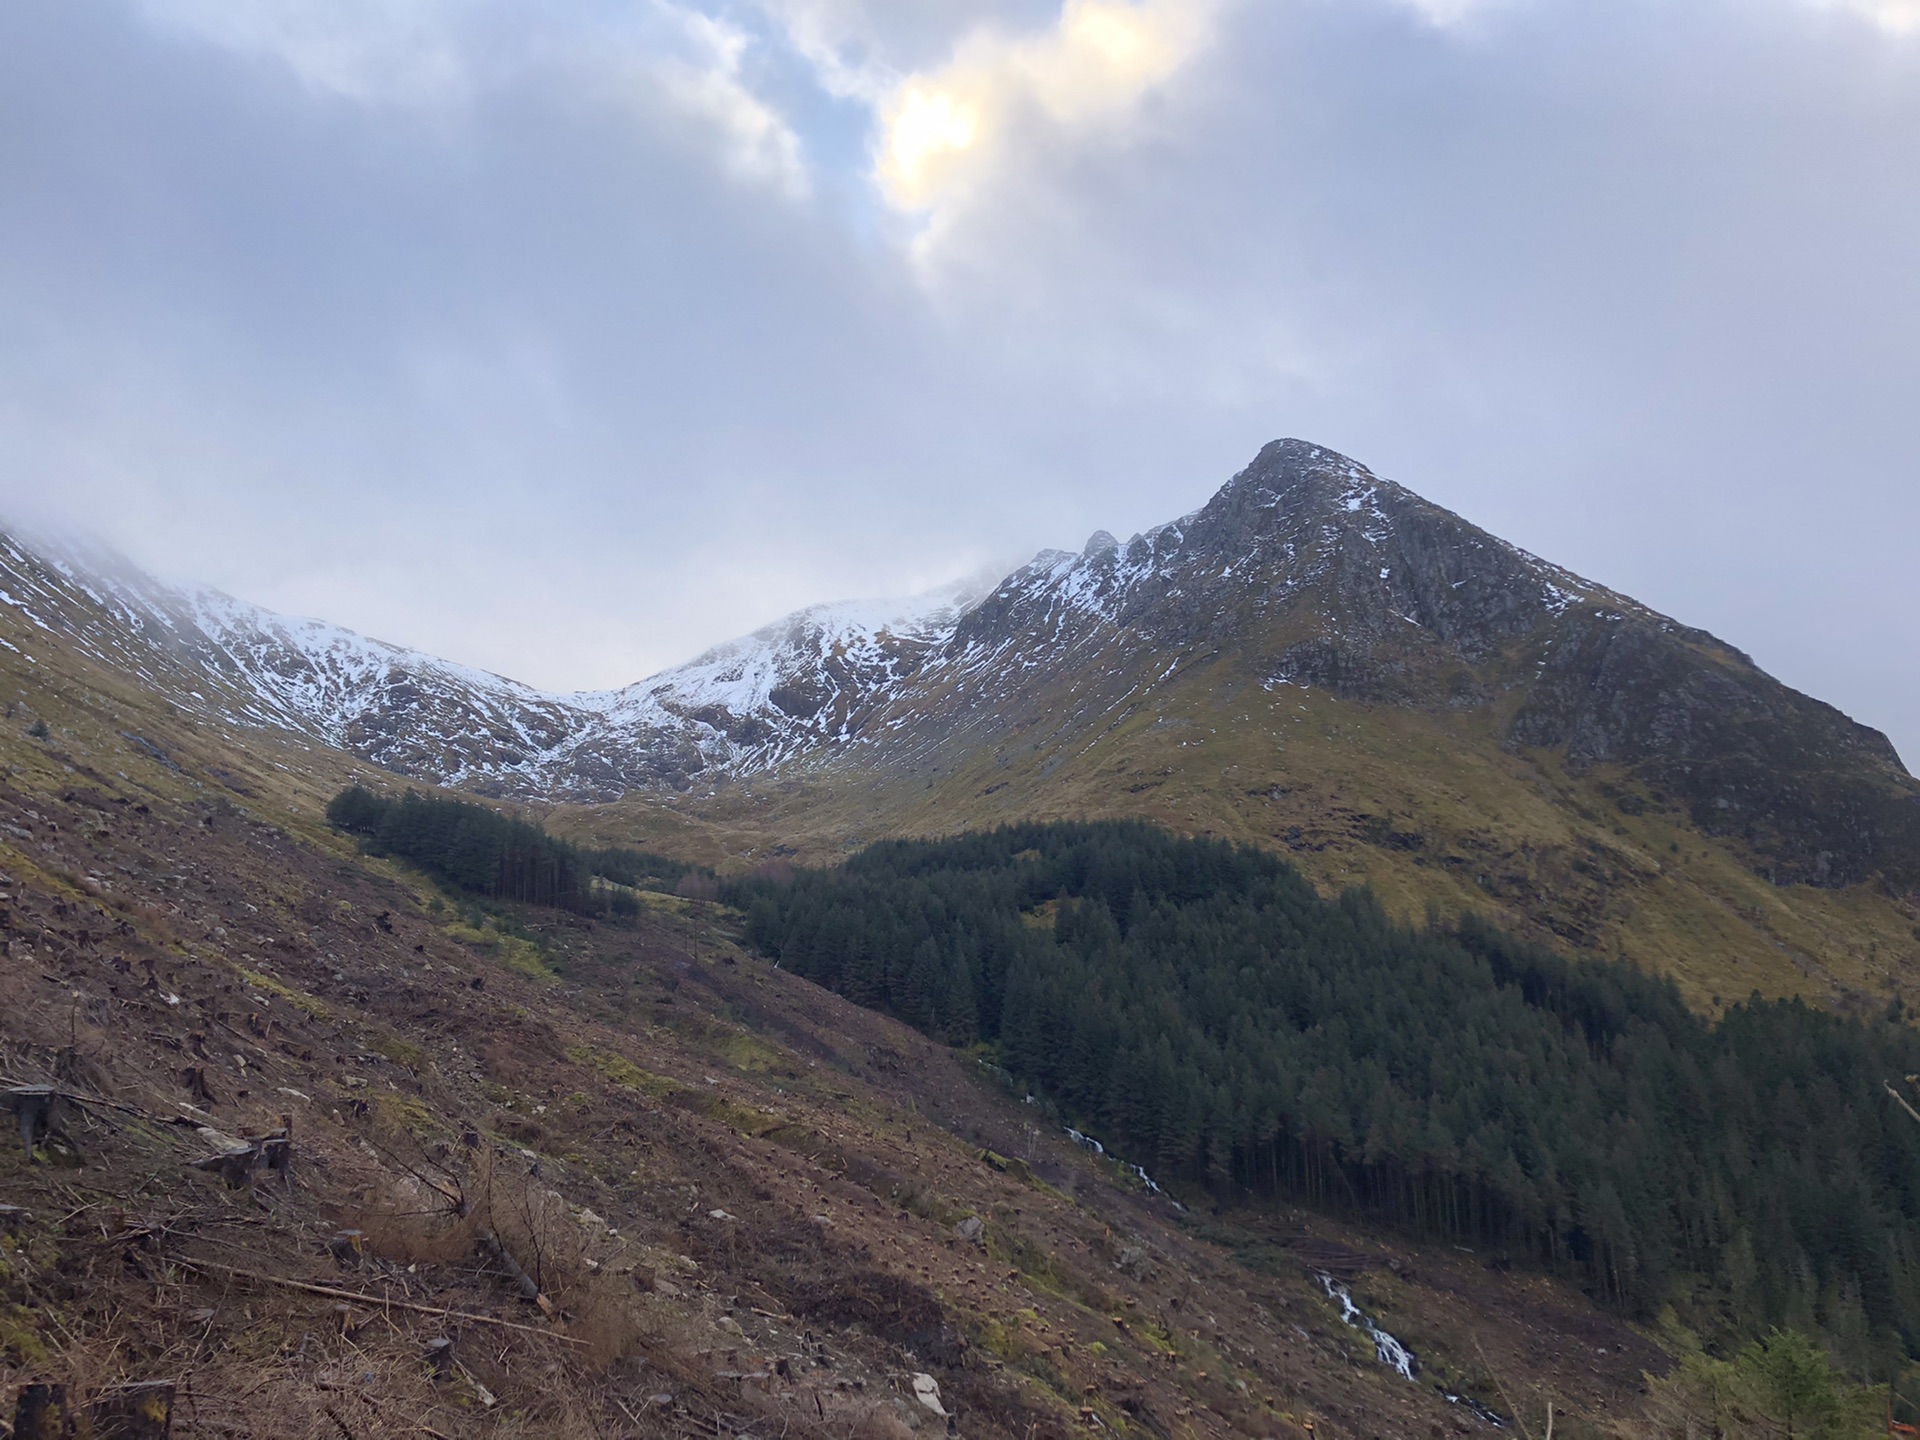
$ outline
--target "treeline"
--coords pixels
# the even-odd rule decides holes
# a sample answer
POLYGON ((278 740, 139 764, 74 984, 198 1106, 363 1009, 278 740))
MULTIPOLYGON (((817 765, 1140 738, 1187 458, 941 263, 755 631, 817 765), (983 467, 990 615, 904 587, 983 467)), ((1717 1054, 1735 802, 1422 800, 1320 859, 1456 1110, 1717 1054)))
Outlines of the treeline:
POLYGON ((1671 1300, 1703 1329, 1756 1335, 1772 1325, 1825 1330, 1862 1364, 1920 1352, 1920 1128, 1882 1088, 1920 1070, 1920 1041, 1904 1024, 1856 1021, 1791 1002, 1747 1001, 1713 1024, 1688 1011, 1673 988, 1616 962, 1569 962, 1475 922, 1419 930, 1393 923, 1364 891, 1326 902, 1288 865, 1250 848, 1181 839, 1139 823, 1025 825, 943 841, 879 843, 832 870, 731 882, 725 898, 746 911, 751 943, 792 970, 953 1043, 989 1042, 1006 1070, 1131 1162, 1223 1197, 1282 1196, 1543 1264, 1578 1277, 1598 1297, 1645 1316, 1671 1300))
POLYGON ((404 859, 456 888, 485 897, 557 908, 583 914, 634 914, 639 906, 629 894, 592 884, 594 876, 626 887, 670 890, 691 876, 711 873, 664 856, 623 849, 580 848, 551 836, 541 828, 479 804, 409 792, 397 799, 382 797, 362 787, 351 787, 335 797, 326 811, 329 824, 358 837, 368 854, 404 859))

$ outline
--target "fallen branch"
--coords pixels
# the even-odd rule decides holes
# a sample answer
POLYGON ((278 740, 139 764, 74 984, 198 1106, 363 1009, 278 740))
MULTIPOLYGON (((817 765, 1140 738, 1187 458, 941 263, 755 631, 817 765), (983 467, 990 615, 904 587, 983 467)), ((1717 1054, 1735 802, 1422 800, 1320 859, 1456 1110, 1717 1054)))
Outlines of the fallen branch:
POLYGON ((1891 1082, 1882 1081, 1887 1092, 1916 1122, 1920 1122, 1920 1112, 1911 1104, 1892 1086, 1891 1082))
MULTIPOLYGON (((1522 1413, 1506 1390, 1498 1375, 1489 1362, 1477 1337, 1474 1338, 1474 1345, 1483 1367, 1492 1379, 1497 1390, 1508 1407, 1514 1421, 1524 1440, 1531 1440, 1531 1436, 1526 1426, 1522 1413)), ((1551 1414, 1549 1410, 1549 1425, 1551 1428, 1551 1414)))
POLYGON ((332 1299, 350 1301, 372 1308, 397 1308, 414 1313, 481 1324, 539 1336, 561 1344, 584 1348, 585 1342, 544 1329, 483 1315, 382 1297, 299 1281, 199 1260, 171 1257, 173 1262, 190 1268, 288 1288, 332 1299))
POLYGON ((60 1086, 50 1086, 40 1082, 21 1082, 8 1077, 0 1077, 0 1086, 5 1086, 9 1091, 30 1090, 57 1090, 60 1098, 83 1106, 103 1108, 130 1115, 153 1123, 166 1124, 191 1123, 168 1117, 155 1116, 137 1107, 60 1086))
POLYGON ((512 1277, 525 1298, 536 1305, 545 1315, 552 1317, 556 1312, 552 1302, 542 1291, 539 1285, 524 1269, 498 1238, 493 1230, 480 1231, 479 1241, 488 1252, 512 1277))

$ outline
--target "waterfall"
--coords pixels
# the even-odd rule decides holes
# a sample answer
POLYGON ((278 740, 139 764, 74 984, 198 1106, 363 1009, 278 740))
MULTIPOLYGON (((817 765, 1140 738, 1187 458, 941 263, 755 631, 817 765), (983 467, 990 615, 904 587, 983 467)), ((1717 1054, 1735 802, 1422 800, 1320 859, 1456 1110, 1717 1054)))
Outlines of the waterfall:
POLYGON ((1415 1379, 1418 1367, 1417 1356, 1395 1337, 1381 1328, 1356 1305, 1348 1287, 1322 1272, 1316 1275, 1327 1294, 1341 1305, 1343 1321, 1351 1327, 1363 1330, 1373 1342, 1378 1359, 1409 1381, 1415 1379))
MULTIPOLYGON (((1418 1372, 1418 1357, 1397 1338, 1382 1328, 1355 1303, 1348 1287, 1324 1272, 1314 1272, 1326 1294, 1340 1304, 1344 1323, 1365 1332, 1373 1343, 1379 1360, 1407 1380, 1414 1381, 1418 1372)), ((1506 1429, 1507 1422, 1493 1410, 1470 1398, 1444 1390, 1440 1392, 1448 1402, 1463 1407, 1495 1428, 1506 1429)))

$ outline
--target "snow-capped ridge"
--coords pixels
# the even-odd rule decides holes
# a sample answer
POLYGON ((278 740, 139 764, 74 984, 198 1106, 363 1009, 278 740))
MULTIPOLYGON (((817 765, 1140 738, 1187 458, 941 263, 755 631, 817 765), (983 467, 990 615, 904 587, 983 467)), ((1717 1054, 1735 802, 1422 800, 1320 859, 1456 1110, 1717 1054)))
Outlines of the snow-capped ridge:
POLYGON ((1406 646, 1443 644, 1472 660, 1509 636, 1591 600, 1629 603, 1475 529, 1344 456, 1300 440, 1273 442, 1196 511, 1121 541, 1100 529, 1077 551, 1046 549, 1004 577, 960 581, 910 598, 854 600, 811 606, 634 683, 609 690, 556 693, 315 620, 285 617, 210 589, 169 589, 113 557, 43 561, 15 547, 0 557, 6 604, 103 660, 132 667, 224 722, 291 729, 408 775, 469 788, 571 799, 610 799, 634 789, 687 789, 860 753, 906 757, 953 723, 992 729, 1042 677, 1085 673, 1121 690, 1139 655, 1159 686, 1197 646, 1232 646, 1264 674, 1322 682, 1405 665, 1406 646), (1315 597, 1326 639, 1262 659, 1279 619, 1315 597))

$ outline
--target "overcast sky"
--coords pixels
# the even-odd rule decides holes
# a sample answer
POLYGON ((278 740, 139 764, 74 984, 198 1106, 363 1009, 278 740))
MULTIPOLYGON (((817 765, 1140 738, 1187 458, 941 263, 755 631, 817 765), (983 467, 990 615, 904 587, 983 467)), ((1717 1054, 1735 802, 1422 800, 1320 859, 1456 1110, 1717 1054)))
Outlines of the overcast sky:
POLYGON ((1886 730, 1920 764, 1920 0, 833 0, 10 0, 0 7, 0 511, 79 524, 157 571, 560 689, 625 683, 814 600, 907 592, 1106 528, 1124 536, 1196 507, 1268 439, 1294 434, 1336 447, 1509 539, 1724 636, 1783 678, 1886 730))

